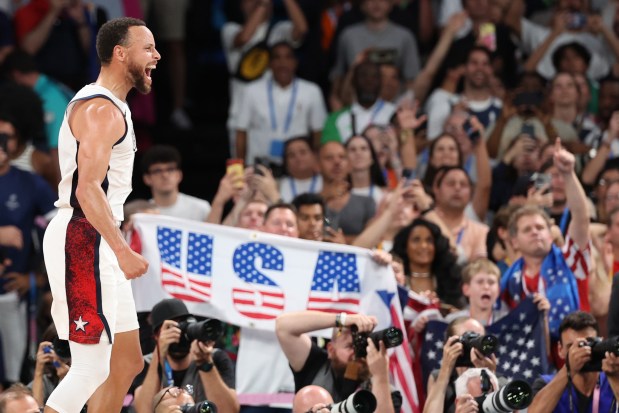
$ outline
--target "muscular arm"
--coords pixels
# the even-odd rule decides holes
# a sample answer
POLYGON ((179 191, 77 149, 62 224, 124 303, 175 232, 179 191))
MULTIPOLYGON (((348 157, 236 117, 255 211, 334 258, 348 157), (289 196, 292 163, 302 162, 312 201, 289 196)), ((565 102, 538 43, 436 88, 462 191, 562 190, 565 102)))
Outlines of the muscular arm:
POLYGON ((240 409, 240 407, 235 390, 230 388, 225 384, 216 367, 215 367, 209 372, 199 371, 200 379, 204 389, 208 389, 208 398, 218 407, 219 411, 225 412, 238 413, 240 409))
POLYGON ((589 217, 585 192, 581 185, 575 172, 565 178, 565 186, 567 198, 567 205, 572 215, 572 219, 569 230, 569 234, 579 247, 584 248, 588 245, 589 239, 589 217))
POLYGON ((568 377, 566 368, 564 365, 559 371, 556 376, 537 393, 528 409, 528 413, 549 413, 553 412, 563 393, 568 383, 568 377))
MULTIPOLYGON (((293 371, 300 371, 303 367, 309 355, 311 348, 311 340, 307 333, 328 328, 335 327, 336 316, 330 313, 315 311, 302 311, 283 314, 276 319, 276 333, 281 346, 286 356, 293 371)), ((357 325, 360 331, 370 331, 375 327, 377 322, 375 317, 361 315, 359 314, 349 314, 346 318, 345 326, 349 326, 353 324, 357 325)))
POLYGON ((276 333, 282 349, 286 356, 293 371, 300 371, 303 367, 309 355, 311 348, 311 339, 306 333, 335 326, 335 315, 331 314, 314 311, 303 311, 283 314, 276 319, 276 333))
POLYGON ((96 98, 85 102, 76 104, 70 116, 70 127, 79 142, 79 148, 77 157, 78 171, 78 181, 76 191, 76 196, 86 218, 108 244, 118 259, 120 267, 128 278, 134 278, 146 272, 148 264, 139 254, 133 252, 125 240, 113 217, 111 209, 106 196, 101 186, 106 176, 114 143, 125 133, 125 122, 122 114, 112 103, 104 99, 96 98))

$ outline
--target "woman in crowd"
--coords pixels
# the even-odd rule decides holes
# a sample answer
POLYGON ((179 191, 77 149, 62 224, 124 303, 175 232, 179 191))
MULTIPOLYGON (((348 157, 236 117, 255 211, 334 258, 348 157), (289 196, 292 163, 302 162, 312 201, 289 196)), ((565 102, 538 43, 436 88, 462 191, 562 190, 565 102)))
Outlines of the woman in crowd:
POLYGON ((345 144, 346 151, 350 166, 350 176, 352 187, 352 193, 358 195, 367 196, 373 199, 377 206, 382 199, 386 188, 386 182, 379 163, 376 153, 370 140, 364 136, 359 135, 351 137, 345 144))
POLYGON ((450 249, 449 241, 441 232, 438 226, 422 218, 418 218, 398 233, 394 240, 392 253, 402 258, 408 286, 413 291, 420 293, 428 291, 435 292, 440 301, 450 306, 458 308, 462 307, 462 297, 460 289, 460 268, 456 263, 457 259, 450 249))

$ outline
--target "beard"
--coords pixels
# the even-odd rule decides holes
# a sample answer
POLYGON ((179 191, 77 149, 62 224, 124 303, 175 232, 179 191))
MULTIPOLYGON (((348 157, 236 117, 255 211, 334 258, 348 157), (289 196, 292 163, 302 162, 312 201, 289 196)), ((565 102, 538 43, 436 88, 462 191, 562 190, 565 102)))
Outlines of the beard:
POLYGON ((128 76, 133 85, 140 93, 144 94, 148 94, 151 90, 151 86, 146 83, 146 75, 143 68, 137 65, 132 62, 129 62, 128 69, 128 76))

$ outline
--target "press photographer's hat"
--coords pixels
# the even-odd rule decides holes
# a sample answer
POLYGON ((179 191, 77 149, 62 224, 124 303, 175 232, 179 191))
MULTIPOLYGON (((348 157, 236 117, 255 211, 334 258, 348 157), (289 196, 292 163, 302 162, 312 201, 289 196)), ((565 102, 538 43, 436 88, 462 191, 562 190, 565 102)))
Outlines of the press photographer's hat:
POLYGON ((151 314, 151 318, 153 331, 157 331, 161 326, 165 320, 170 320, 192 315, 188 310, 184 302, 178 299, 171 298, 173 299, 165 299, 156 304, 153 308, 151 314))

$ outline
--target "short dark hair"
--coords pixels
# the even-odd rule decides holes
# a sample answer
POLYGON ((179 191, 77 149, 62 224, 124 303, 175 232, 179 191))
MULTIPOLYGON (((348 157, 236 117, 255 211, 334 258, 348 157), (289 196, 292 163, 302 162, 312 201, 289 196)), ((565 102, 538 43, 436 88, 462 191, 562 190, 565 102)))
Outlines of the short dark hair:
POLYGON ((467 63, 471 57, 473 53, 480 52, 486 55, 489 61, 493 60, 492 59, 492 55, 489 49, 486 47, 480 45, 476 45, 472 47, 471 47, 467 53, 465 59, 465 63, 467 63))
POLYGON ((552 62, 554 67, 556 71, 561 71, 560 64, 568 50, 574 51, 580 58, 584 60, 587 66, 589 66, 591 59, 591 54, 586 47, 581 44, 577 42, 570 42, 559 47, 553 52, 552 57, 552 62))
POLYGON ((295 54, 295 50, 291 43, 290 42, 285 40, 281 40, 273 44, 269 47, 269 59, 273 59, 273 54, 275 49, 282 46, 288 48, 295 58, 296 58, 295 54))
POLYGON ((276 209, 287 209, 293 212, 296 216, 297 212, 295 208, 292 204, 283 202, 277 202, 277 203, 270 205, 264 215, 263 222, 266 222, 272 211, 276 209))
POLYGON ((3 71, 6 76, 10 78, 13 71, 17 71, 21 73, 32 73, 38 71, 36 63, 34 57, 25 51, 21 49, 15 49, 7 56, 4 62, 3 67, 3 71))
POLYGON ((303 193, 296 196, 292 201, 292 204, 298 212, 302 206, 310 205, 314 205, 318 204, 321 207, 323 215, 325 214, 325 205, 323 197, 321 195, 314 193, 303 193))
POLYGON ((158 163, 175 163, 178 168, 181 168, 181 154, 175 147, 168 145, 154 145, 144 153, 141 163, 143 173, 147 174, 151 166, 158 163))
POLYGON ((599 328, 598 324, 596 320, 591 314, 581 311, 574 311, 566 316, 562 321, 559 327, 559 336, 560 340, 563 332, 568 329, 571 329, 575 331, 581 331, 587 328, 593 328, 599 335, 599 328))
POLYGON ((111 20, 102 25, 97 35, 96 42, 96 48, 98 57, 100 61, 101 65, 105 66, 111 63, 113 54, 114 47, 118 45, 127 46, 129 28, 136 26, 146 26, 145 22, 139 19, 127 17, 123 17, 111 20))
POLYGON ((472 186, 473 184, 468 172, 461 166, 444 166, 437 169, 435 177, 435 183, 437 187, 441 186, 444 179, 449 172, 456 170, 462 171, 466 175, 469 185, 472 186))

